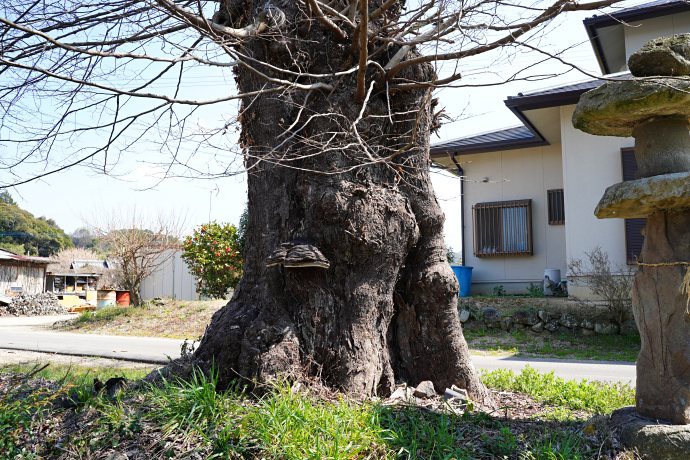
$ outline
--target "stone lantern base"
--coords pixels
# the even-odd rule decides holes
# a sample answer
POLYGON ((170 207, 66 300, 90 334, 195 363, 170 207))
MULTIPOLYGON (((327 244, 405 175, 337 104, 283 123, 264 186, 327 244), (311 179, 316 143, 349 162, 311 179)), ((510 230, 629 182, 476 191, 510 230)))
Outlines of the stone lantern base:
POLYGON ((639 416, 632 405, 615 411, 611 414, 611 424, 619 434, 620 441, 628 448, 635 449, 643 460, 687 460, 690 452, 690 425, 669 425, 639 416))

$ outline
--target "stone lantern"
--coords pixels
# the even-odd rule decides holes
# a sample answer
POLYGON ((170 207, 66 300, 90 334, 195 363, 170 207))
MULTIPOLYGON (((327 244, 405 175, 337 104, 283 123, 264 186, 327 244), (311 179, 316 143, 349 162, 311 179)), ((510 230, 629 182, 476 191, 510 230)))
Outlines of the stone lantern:
POLYGON ((647 218, 640 267, 635 275, 632 300, 635 319, 641 336, 641 350, 637 362, 636 410, 639 415, 670 424, 685 425, 690 424, 690 311, 688 307, 688 295, 683 289, 690 260, 690 78, 690 33, 652 40, 630 57, 629 67, 635 78, 624 81, 609 82, 583 95, 573 115, 573 125, 589 134, 635 138, 635 154, 639 168, 636 180, 613 185, 607 189, 595 211, 597 218, 647 218))

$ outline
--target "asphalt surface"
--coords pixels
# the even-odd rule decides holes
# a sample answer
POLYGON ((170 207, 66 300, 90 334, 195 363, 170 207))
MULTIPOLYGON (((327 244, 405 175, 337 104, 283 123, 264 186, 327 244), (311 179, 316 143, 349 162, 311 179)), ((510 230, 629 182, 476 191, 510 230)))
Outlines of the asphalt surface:
MULTIPOLYGON (((125 336, 111 336, 50 331, 45 328, 57 321, 74 317, 74 315, 62 316, 24 317, 0 317, 0 349, 5 349, 79 356, 99 357, 155 364, 166 364, 171 359, 179 357, 182 340, 158 338, 125 336)), ((585 379, 635 384, 636 372, 634 363, 533 358, 519 358, 488 355, 472 355, 475 368, 488 370, 505 369, 519 372, 527 365, 541 372, 553 372, 557 376, 567 380, 578 380, 585 379)))
POLYGON ((180 348, 183 341, 175 339, 125 336, 109 336, 93 334, 80 334, 68 332, 56 332, 45 329, 57 321, 73 318, 75 315, 61 315, 59 316, 25 317, 16 317, 6 316, 0 317, 0 349, 8 349, 78 356, 90 356, 156 364, 167 364, 170 358, 174 359, 180 356, 180 348))

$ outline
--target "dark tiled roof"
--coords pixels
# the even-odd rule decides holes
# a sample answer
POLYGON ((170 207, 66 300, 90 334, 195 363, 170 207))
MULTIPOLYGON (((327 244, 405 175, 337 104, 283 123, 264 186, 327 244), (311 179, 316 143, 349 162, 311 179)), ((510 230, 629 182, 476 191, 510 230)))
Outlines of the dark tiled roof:
MULTIPOLYGON (((525 125, 460 138, 432 145, 430 152, 432 157, 442 157, 450 153, 478 153, 501 150, 506 150, 530 147, 548 144, 531 124, 522 112, 526 110, 530 110, 574 104, 578 102, 581 94, 602 84, 602 80, 593 79, 585 81, 577 82, 527 93, 520 93, 516 96, 509 96, 505 104, 525 125)), ((628 78, 630 74, 621 74, 617 78, 628 78)))
POLYGON ((460 138, 432 145, 430 151, 431 157, 443 157, 449 154, 458 153, 479 153, 489 151, 515 149, 538 145, 544 145, 544 141, 534 136, 530 130, 525 126, 519 126, 481 134, 460 138))
POLYGON ((595 79, 590 79, 592 80, 583 81, 545 89, 526 93, 520 93, 516 96, 508 96, 507 100, 505 101, 506 105, 517 105, 526 100, 534 98, 542 98, 546 96, 561 96, 570 93, 576 93, 579 100, 579 95, 586 91, 597 87, 601 85, 602 81, 595 79))
MULTIPOLYGON (((592 79, 525 93, 520 93, 516 96, 510 96, 504 101, 507 106, 525 125, 455 139, 432 145, 430 151, 431 157, 443 157, 450 153, 479 153, 502 150, 507 150, 530 147, 548 144, 524 114, 523 111, 576 104, 582 94, 603 84, 601 79, 592 79)), ((628 71, 608 77, 619 79, 627 79, 632 77, 628 71)))
POLYGON ((657 0, 629 8, 618 10, 613 10, 609 13, 597 15, 584 20, 583 23, 590 39, 597 59, 603 72, 607 74, 617 69, 623 63, 619 62, 613 63, 608 62, 607 58, 604 52, 604 45, 601 41, 606 41, 605 36, 600 36, 600 30, 606 28, 621 29, 625 24, 682 12, 690 11, 690 1, 686 0, 657 0))

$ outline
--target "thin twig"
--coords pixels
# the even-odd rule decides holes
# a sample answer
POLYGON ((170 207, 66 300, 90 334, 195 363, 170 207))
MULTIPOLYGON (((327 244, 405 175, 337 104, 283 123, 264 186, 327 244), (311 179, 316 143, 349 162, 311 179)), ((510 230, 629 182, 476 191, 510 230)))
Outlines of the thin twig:
POLYGON ((359 63, 359 68, 357 76, 357 86, 355 94, 355 100, 360 101, 364 98, 365 93, 366 77, 368 53, 368 0, 360 0, 361 20, 359 27, 359 50, 360 54, 359 63))

